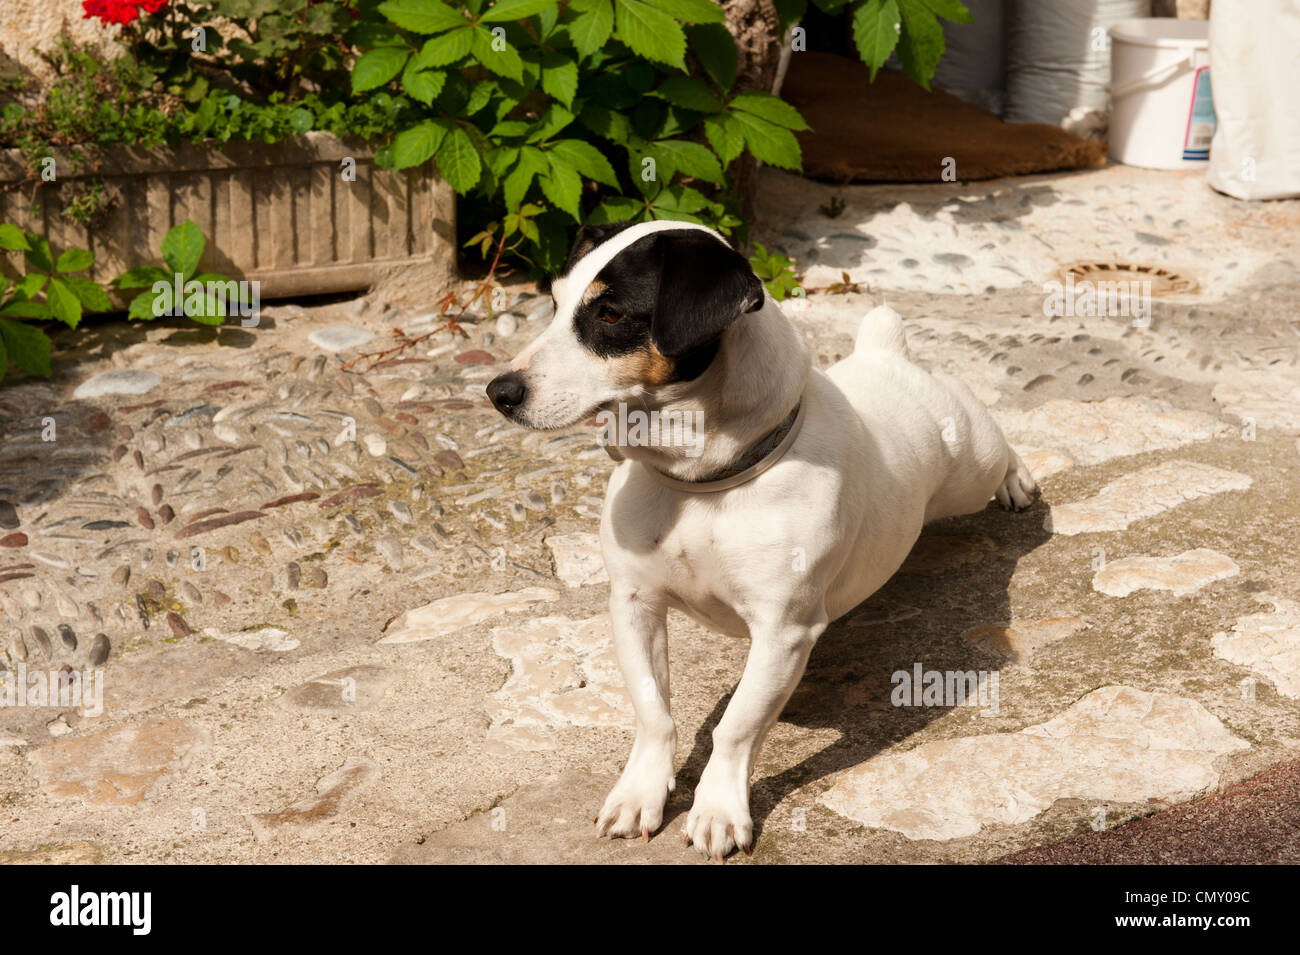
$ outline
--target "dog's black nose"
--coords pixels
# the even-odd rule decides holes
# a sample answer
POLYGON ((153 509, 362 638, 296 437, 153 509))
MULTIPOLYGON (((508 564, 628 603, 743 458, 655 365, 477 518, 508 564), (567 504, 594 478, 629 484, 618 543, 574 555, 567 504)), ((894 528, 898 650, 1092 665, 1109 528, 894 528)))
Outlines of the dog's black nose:
POLYGON ((488 384, 486 391, 487 396, 497 410, 505 415, 523 403, 526 395, 526 390, 521 376, 516 372, 508 372, 497 377, 488 384))

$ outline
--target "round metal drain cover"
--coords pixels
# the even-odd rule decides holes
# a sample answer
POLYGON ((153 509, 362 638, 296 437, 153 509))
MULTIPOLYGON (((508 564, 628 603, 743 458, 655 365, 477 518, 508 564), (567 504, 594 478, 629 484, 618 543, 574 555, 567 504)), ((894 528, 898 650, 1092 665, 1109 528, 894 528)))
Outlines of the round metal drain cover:
POLYGON ((1188 293, 1198 288, 1195 281, 1169 269, 1158 266, 1116 262, 1094 262, 1077 263, 1066 270, 1066 275, 1072 275, 1075 281, 1106 282, 1151 282, 1151 295, 1188 293))

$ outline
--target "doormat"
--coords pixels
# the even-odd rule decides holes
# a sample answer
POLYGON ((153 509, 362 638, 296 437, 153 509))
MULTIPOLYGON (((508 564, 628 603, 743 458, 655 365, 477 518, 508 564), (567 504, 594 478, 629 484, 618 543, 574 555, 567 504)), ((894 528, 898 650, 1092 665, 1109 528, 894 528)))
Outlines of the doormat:
POLYGON ((881 69, 871 84, 867 67, 858 60, 827 53, 803 52, 793 54, 781 96, 798 108, 812 129, 797 134, 803 153, 804 175, 834 182, 942 182, 944 169, 951 166, 950 180, 967 181, 1105 165, 1106 146, 1083 139, 1050 124, 1011 124, 936 87, 928 92, 901 73, 881 69))

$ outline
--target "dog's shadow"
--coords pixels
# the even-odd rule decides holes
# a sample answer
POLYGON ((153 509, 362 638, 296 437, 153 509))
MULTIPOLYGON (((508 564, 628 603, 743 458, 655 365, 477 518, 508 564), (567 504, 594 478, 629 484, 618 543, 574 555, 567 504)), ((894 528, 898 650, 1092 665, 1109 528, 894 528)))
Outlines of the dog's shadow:
MULTIPOLYGON (((779 720, 799 727, 837 730, 839 739, 775 775, 764 775, 762 755, 752 783, 750 804, 757 838, 770 811, 791 793, 811 783, 864 762, 952 711, 948 706, 894 706, 892 675, 901 670, 911 674, 918 663, 924 671, 995 671, 1007 665, 1006 658, 963 636, 976 627, 1008 623, 1014 618, 1009 596, 1009 582, 1019 560, 1051 536, 1042 525, 1047 506, 1038 500, 1029 510, 1010 515, 993 503, 980 513, 941 521, 926 527, 905 564, 881 590, 829 626, 814 649, 804 675, 779 720)), ((677 775, 680 784, 665 807, 665 823, 689 811, 695 786, 712 750, 711 734, 732 696, 728 694, 716 705, 697 732, 687 760, 677 775)), ((770 734, 764 753, 774 744, 770 734)))

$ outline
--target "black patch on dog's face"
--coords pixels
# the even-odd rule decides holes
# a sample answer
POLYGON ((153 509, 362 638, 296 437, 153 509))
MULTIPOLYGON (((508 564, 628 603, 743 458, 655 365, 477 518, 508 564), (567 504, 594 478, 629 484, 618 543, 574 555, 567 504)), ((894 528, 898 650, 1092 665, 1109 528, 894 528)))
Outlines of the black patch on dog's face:
MULTIPOLYGON (((653 385, 694 379, 708 367, 716 353, 719 337, 742 314, 759 309, 765 300, 762 284, 741 255, 711 235, 693 229, 652 234, 632 244, 604 267, 586 290, 574 314, 575 333, 584 347, 604 359, 619 360, 626 365, 624 376, 653 385)), ((569 267, 598 244, 622 230, 614 227, 598 237, 587 226, 580 232, 569 267)))

